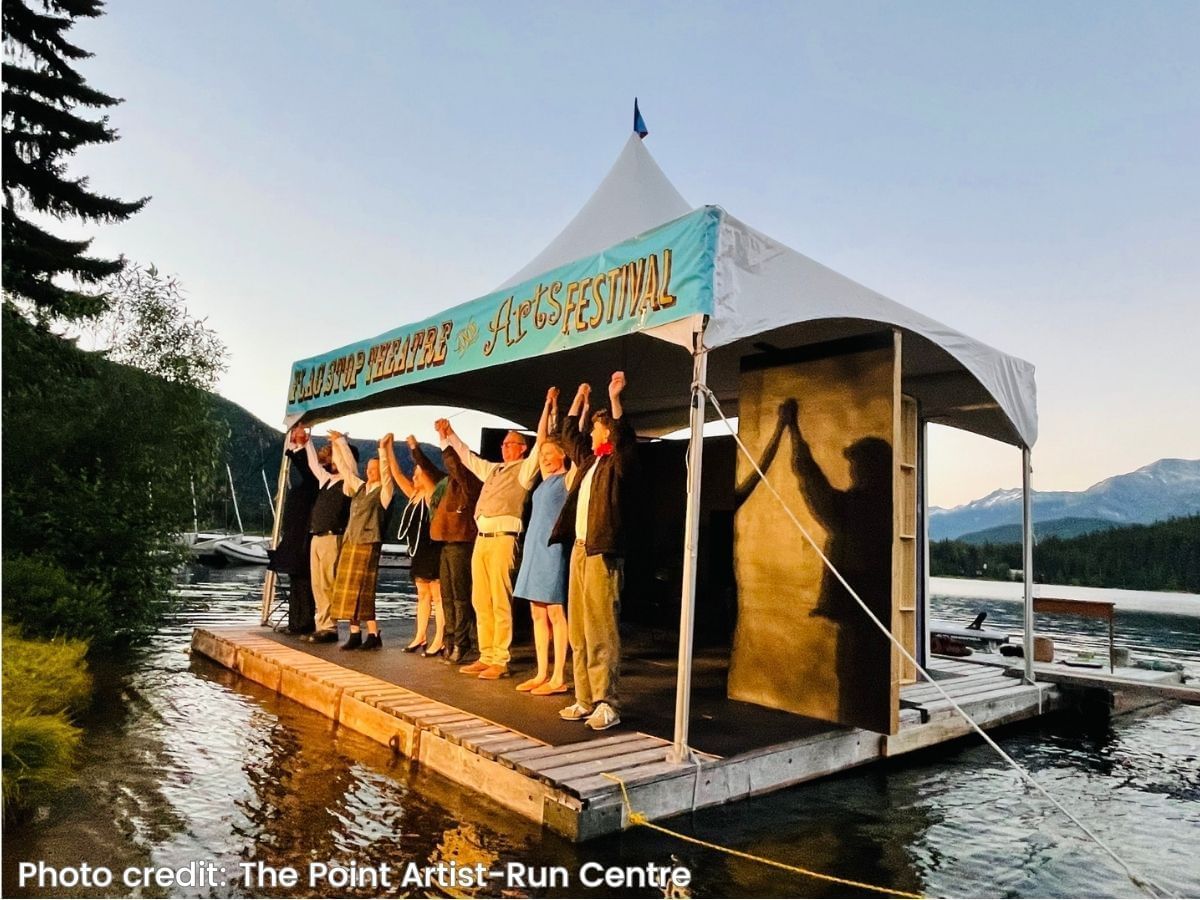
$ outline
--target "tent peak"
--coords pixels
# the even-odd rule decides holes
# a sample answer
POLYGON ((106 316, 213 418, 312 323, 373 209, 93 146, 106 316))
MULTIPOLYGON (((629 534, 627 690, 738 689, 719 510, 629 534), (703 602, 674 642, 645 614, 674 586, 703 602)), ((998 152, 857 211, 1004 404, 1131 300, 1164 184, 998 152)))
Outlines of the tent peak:
POLYGON ((497 288, 504 289, 531 279, 551 269, 599 251, 685 215, 693 210, 659 166, 635 131, 630 135, 612 167, 580 211, 546 247, 526 265, 497 288))

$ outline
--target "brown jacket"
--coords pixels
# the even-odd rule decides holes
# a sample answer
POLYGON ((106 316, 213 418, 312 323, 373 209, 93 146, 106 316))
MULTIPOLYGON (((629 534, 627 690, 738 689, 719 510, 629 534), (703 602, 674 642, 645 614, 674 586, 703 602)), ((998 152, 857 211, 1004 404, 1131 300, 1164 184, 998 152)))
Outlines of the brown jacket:
MULTIPOLYGON (((472 542, 478 536, 474 518, 475 508, 483 483, 464 466, 453 448, 448 447, 443 450, 442 460, 448 475, 446 490, 430 524, 430 534, 433 540, 449 543, 472 542)), ((414 461, 432 470, 437 470, 418 447, 412 450, 414 461)))
POLYGON ((560 439, 568 457, 579 469, 550 538, 550 543, 570 545, 575 539, 575 520, 579 499, 579 489, 589 468, 595 465, 587 522, 586 553, 590 556, 600 554, 624 558, 627 551, 627 525, 632 519, 631 505, 633 500, 632 482, 636 472, 637 460, 637 437, 626 416, 615 420, 612 432, 613 453, 599 459, 592 450, 590 437, 579 430, 575 416, 565 416, 560 427, 560 439))

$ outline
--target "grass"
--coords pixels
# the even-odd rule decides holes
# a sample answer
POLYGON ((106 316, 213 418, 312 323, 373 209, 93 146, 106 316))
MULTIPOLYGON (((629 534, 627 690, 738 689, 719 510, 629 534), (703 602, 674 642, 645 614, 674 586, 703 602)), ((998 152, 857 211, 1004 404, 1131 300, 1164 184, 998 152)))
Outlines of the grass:
POLYGON ((37 800, 70 781, 82 731, 71 722, 72 716, 86 705, 91 695, 92 681, 85 659, 89 645, 79 640, 33 640, 23 637, 17 628, 5 625, 3 629, 2 666, 3 705, 2 716, 3 817, 5 825, 22 816, 37 800))

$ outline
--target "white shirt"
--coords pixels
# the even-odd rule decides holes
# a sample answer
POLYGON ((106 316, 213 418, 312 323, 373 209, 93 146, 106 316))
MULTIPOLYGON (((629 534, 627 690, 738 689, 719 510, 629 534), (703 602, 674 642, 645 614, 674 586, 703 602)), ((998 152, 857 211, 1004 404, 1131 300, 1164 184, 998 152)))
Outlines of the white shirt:
POLYGON ((577 541, 586 541, 588 527, 588 513, 593 479, 597 466, 594 462, 584 475, 580 485, 575 523, 575 536, 577 541))

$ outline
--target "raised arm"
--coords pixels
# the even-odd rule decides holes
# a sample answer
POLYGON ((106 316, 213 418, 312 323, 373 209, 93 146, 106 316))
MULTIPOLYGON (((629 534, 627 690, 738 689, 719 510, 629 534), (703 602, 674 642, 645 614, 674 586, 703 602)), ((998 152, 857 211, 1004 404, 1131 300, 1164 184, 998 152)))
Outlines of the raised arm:
MULTIPOLYGON (((764 473, 768 471, 777 453, 783 434, 787 427, 787 418, 781 406, 781 413, 778 419, 776 427, 764 450, 758 466, 764 473)), ((757 472, 752 470, 741 483, 735 487, 735 509, 739 508, 750 496, 760 480, 757 472)))
POLYGON ((558 388, 552 388, 546 391, 546 402, 541 409, 541 417, 538 421, 538 444, 544 443, 558 423, 558 388))
POLYGON ((300 480, 301 485, 319 486, 306 458, 305 447, 309 442, 308 434, 302 426, 297 425, 289 433, 285 446, 285 450, 291 463, 291 469, 300 480))
POLYGON ((343 492, 348 496, 354 496, 364 483, 358 472, 358 465, 351 453, 347 439, 340 432, 330 431, 329 435, 332 442, 334 459, 339 473, 343 479, 343 492))
POLYGON ((621 371, 615 371, 611 378, 608 390, 609 394, 611 415, 614 420, 621 420, 623 416, 623 409, 621 397, 626 385, 625 373, 621 371))
POLYGON ((481 481, 485 481, 494 469, 498 468, 500 464, 488 461, 471 451, 454 431, 447 419, 439 419, 435 424, 443 451, 449 446, 455 450, 463 464, 481 481))
POLYGON ((447 475, 441 468, 433 463, 424 452, 415 436, 410 435, 406 440, 407 445, 410 451, 414 466, 420 466, 428 472, 433 474, 436 481, 439 481, 447 475))
MULTIPOLYGON (((393 437, 390 432, 380 444, 381 450, 386 455, 390 473, 393 480, 407 498, 412 498, 415 493, 415 486, 410 478, 403 473, 395 454, 393 437)), ((411 435, 408 439, 410 448, 415 440, 411 435)))
MULTIPOLYGON (((394 496, 396 485, 392 465, 395 458, 393 449, 394 435, 390 432, 380 439, 378 451, 381 484, 380 495, 380 502, 385 509, 389 507, 394 496)), ((400 468, 396 466, 396 472, 400 468)))
POLYGON ((320 487, 326 486, 335 476, 321 464, 318 458, 313 442, 310 439, 305 446, 306 459, 310 471, 320 487))
POLYGON ((590 441, 581 429, 581 421, 588 404, 588 397, 591 387, 585 383, 580 385, 567 415, 562 420, 560 427, 560 436, 564 450, 575 466, 583 466, 590 460, 592 453, 590 441))
POLYGON ((636 463, 636 448, 637 442, 636 433, 624 415, 622 395, 626 385, 624 372, 618 371, 613 373, 608 389, 611 412, 614 424, 613 437, 616 464, 619 472, 623 475, 636 463))
POLYGON ((545 403, 539 421, 535 443, 528 453, 519 473, 519 483, 528 490, 533 488, 537 482, 540 470, 539 460, 541 448, 548 438, 557 418, 557 404, 559 393, 558 387, 550 387, 547 392, 545 403))
POLYGON ((815 459, 807 442, 803 437, 799 428, 798 403, 792 398, 780 405, 780 419, 791 435, 793 449, 792 468, 798 479, 800 490, 815 516, 826 526, 837 522, 838 491, 832 485, 815 459))

